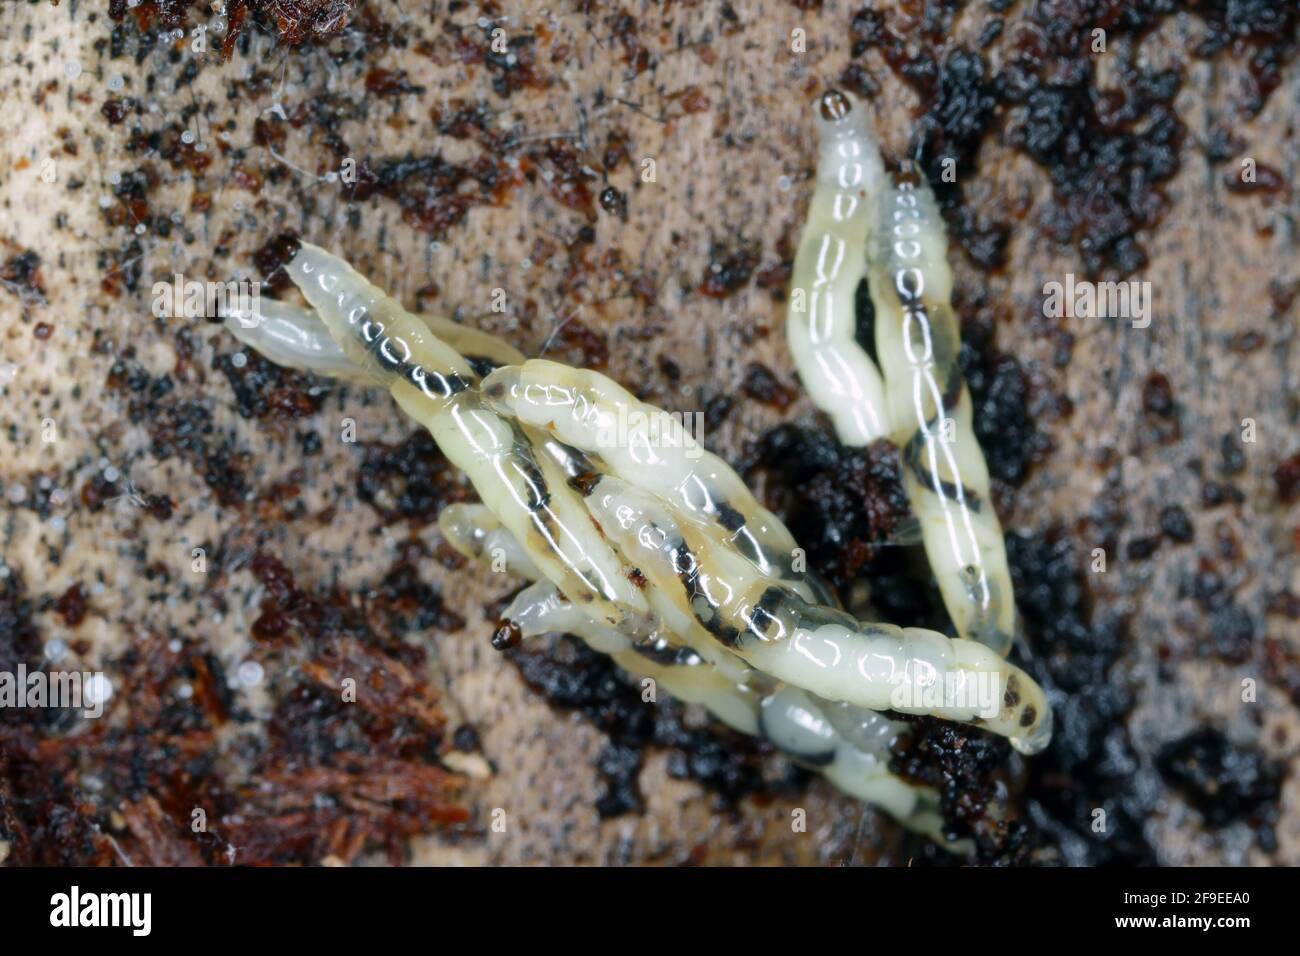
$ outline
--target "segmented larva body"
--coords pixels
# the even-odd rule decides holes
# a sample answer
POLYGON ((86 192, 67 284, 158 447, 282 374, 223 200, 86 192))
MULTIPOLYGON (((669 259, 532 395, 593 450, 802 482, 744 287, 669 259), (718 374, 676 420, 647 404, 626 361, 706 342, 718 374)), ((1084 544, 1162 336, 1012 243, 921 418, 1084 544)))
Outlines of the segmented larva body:
POLYGON ((1020 752, 1037 753, 1050 735, 1050 713, 1041 690, 1027 675, 981 644, 922 629, 858 622, 846 613, 809 603, 788 584, 764 575, 739 555, 718 547, 696 529, 674 519, 670 511, 643 490, 604 475, 585 499, 593 515, 623 556, 647 575, 657 595, 669 595, 692 624, 673 629, 701 652, 712 640, 759 671, 828 699, 874 710, 928 715, 975 724, 1007 737, 1020 752), (972 692, 980 673, 997 692, 993 707, 987 707, 987 696, 972 692), (927 691, 934 686, 955 688, 950 699, 934 700, 927 691))
MULTIPOLYGON (((356 365, 333 339, 314 312, 275 300, 258 298, 255 308, 230 311, 225 317, 225 325, 237 337, 277 364, 340 379, 373 382, 373 376, 356 365)), ((482 376, 497 366, 522 363, 526 358, 518 350, 494 336, 442 317, 413 315, 435 335, 464 357, 473 370, 482 376)))
POLYGON ((344 380, 369 381, 371 377, 361 371, 330 336, 314 313, 299 307, 260 297, 255 308, 229 312, 225 318, 225 325, 235 336, 278 365, 301 370, 310 370, 322 375, 344 380))
POLYGON ((486 377, 482 385, 489 404, 534 427, 553 432, 561 441, 599 459, 610 473, 635 483, 668 501, 718 540, 724 540, 751 559, 760 570, 799 583, 804 577, 791 568, 796 542, 781 522, 759 503, 732 468, 698 444, 677 419, 640 401, 606 376, 544 360, 528 360, 518 367, 502 367, 486 377))
MULTIPOLYGON (((554 633, 572 634, 598 652, 608 654, 622 669, 636 679, 652 678, 660 689, 682 701, 703 706, 720 721, 741 733, 764 737, 795 762, 821 773, 846 793, 880 807, 909 827, 961 853, 969 850, 963 841, 947 841, 934 790, 905 782, 888 770, 891 746, 905 726, 877 712, 821 701, 801 689, 773 681, 751 670, 730 678, 667 630, 638 642, 595 620, 565 599, 549 581, 537 581, 517 594, 502 614, 523 640, 554 633)), ((473 542, 496 542, 512 574, 535 581, 526 564, 515 562, 522 549, 503 541, 510 536, 487 508, 456 504, 439 516, 439 528, 462 554, 487 566, 492 560, 491 553, 473 542)))
POLYGON ((438 516, 438 525, 443 536, 460 554, 491 567, 498 556, 506 572, 535 581, 544 577, 514 536, 501 526, 489 508, 485 505, 457 503, 445 506, 438 516))
MULTIPOLYGON (((636 641, 621 632, 595 620, 563 596, 552 583, 529 573, 528 565, 513 560, 521 549, 507 545, 504 550, 508 572, 534 583, 517 594, 501 615, 522 640, 555 633, 571 633, 599 652, 611 655, 625 670, 637 677, 653 676, 666 691, 684 701, 704 704, 730 727, 751 735, 759 733, 757 714, 761 677, 744 670, 730 678, 663 629, 636 641)), ((475 538, 498 540, 509 535, 489 510, 474 511, 475 538)), ((490 567, 492 552, 462 548, 463 537, 454 534, 447 539, 465 556, 490 567)), ((446 535, 448 523, 440 516, 439 525, 446 535)), ((464 514, 452 517, 451 521, 460 521, 464 514)))
POLYGON ((959 634, 984 643, 1002 655, 1008 652, 1015 630, 1015 608, 1002 530, 990 498, 987 465, 972 427, 972 402, 958 363, 960 342, 958 322, 951 306, 952 275, 947 262, 945 230, 931 191, 912 167, 881 198, 878 250, 871 258, 869 287, 876 312, 876 351, 887 378, 894 443, 901 449, 904 488, 918 517, 924 544, 946 605, 959 634))
POLYGON ((614 443, 606 437, 614 422, 637 422, 638 401, 602 375, 549 362, 531 361, 494 371, 482 383, 490 405, 521 420, 553 431, 565 444, 606 464, 609 473, 582 485, 589 511, 623 557, 651 580, 651 605, 699 654, 712 659, 718 645, 756 669, 830 699, 873 709, 928 714, 979 725, 1005 736, 1022 752, 1037 752, 1050 736, 1050 711, 1041 690, 1027 675, 975 641, 950 639, 929 630, 859 623, 848 615, 811 602, 808 585, 784 571, 771 542, 793 540, 778 519, 761 507, 726 463, 692 459, 691 437, 683 434, 652 448, 635 435, 614 443), (981 672, 999 687, 1003 702, 994 714, 959 689, 981 672), (936 681, 953 683, 960 706, 934 706, 924 689, 936 681))
POLYGON ((814 401, 832 417, 841 442, 860 446, 883 434, 900 449, 904 487, 919 524, 922 539, 947 609, 959 634, 1006 655, 1015 631, 1015 607, 1001 527, 990 500, 987 466, 972 428, 970 397, 959 368, 960 332, 950 302, 952 282, 944 227, 928 185, 910 168, 894 185, 889 183, 863 108, 845 93, 830 91, 820 99, 817 114, 822 146, 818 177, 807 226, 795 260, 787 333, 795 364, 814 401), (841 394, 814 385, 828 367, 860 367, 864 361, 879 378, 879 371, 852 337, 855 323, 854 292, 865 275, 874 309, 875 353, 883 374, 882 431, 868 434, 843 410, 841 394), (813 328, 832 328, 820 353, 810 352, 806 343, 809 320, 794 310, 797 296, 834 315, 822 319, 812 311, 813 328), (850 206, 845 186, 843 143, 852 143, 853 163, 864 170, 861 203, 850 206), (826 274, 824 249, 839 249, 832 258, 849 260, 831 294, 817 299, 814 293, 826 274), (838 205, 868 222, 851 230, 825 211, 838 205))
POLYGON ((527 361, 506 343, 440 319, 414 317, 335 257, 304 243, 286 269, 313 307, 310 311, 264 302, 259 322, 227 320, 241 340, 282 364, 385 386, 407 414, 427 427, 451 462, 465 471, 484 504, 449 506, 438 519, 446 540, 472 560, 489 565, 502 558, 506 569, 535 583, 515 597, 505 617, 519 637, 559 631, 573 633, 638 677, 653 677, 669 693, 702 705, 735 729, 761 735, 847 792, 884 807, 908 825, 943 840, 935 793, 889 774, 887 749, 902 727, 881 710, 928 714, 985 726, 1028 754, 1046 745, 1052 720, 1042 692, 1026 675, 980 645, 927 631, 859 622, 837 610, 816 578, 793 567, 794 539, 778 518, 762 507, 731 468, 698 445, 677 420, 641 402, 604 376, 545 361, 527 361), (997 689, 988 704, 962 691, 984 677, 997 689), (934 687, 947 688, 948 698, 926 694, 934 687))
POLYGON ((592 607, 592 613, 607 623, 638 633, 645 630, 648 610, 644 597, 623 575, 617 558, 591 525, 581 501, 563 480, 557 481, 553 464, 538 458, 518 423, 503 418, 484 406, 477 388, 478 378, 466 358, 338 258, 304 242, 286 269, 349 360, 389 391, 405 413, 425 425, 449 460, 465 472, 485 503, 497 513, 540 570, 578 604, 592 607))
POLYGON ((821 138, 816 187, 794 264, 787 328, 788 343, 804 385, 815 403, 830 415, 843 442, 852 445, 866 445, 891 433, 881 373, 856 340, 855 294, 868 269, 864 251, 870 240, 877 212, 872 203, 884 188, 885 170, 862 109, 855 109, 849 96, 823 98, 816 120, 821 138))

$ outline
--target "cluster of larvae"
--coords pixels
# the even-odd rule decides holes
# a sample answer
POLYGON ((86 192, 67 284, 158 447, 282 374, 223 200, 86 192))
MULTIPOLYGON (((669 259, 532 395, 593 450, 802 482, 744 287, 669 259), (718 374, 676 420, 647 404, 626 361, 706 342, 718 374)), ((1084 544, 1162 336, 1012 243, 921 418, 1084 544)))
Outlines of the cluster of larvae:
POLYGON ((960 331, 950 300, 952 287, 945 230, 931 190, 909 162, 891 183, 863 108, 844 93, 832 91, 822 96, 817 109, 820 143, 818 176, 808 219, 795 259, 786 334, 800 376, 815 403, 831 417, 841 443, 859 447, 883 438, 898 447, 903 467, 903 481, 929 560, 957 633, 1005 655, 1013 642, 1016 614, 1002 531, 989 498, 989 472, 972 427, 972 403, 959 367, 960 331), (856 339, 855 292, 865 279, 874 312, 874 345, 879 367, 856 339))
POLYGON ((812 223, 796 262, 796 282, 807 282, 812 320, 791 318, 791 335, 802 376, 819 403, 862 416, 858 431, 835 419, 846 440, 900 437, 911 478, 908 485, 930 554, 939 521, 966 534, 979 555, 956 548, 934 571, 958 580, 945 588, 961 637, 858 620, 843 611, 816 576, 797 570, 797 542, 724 461, 697 444, 678 419, 643 403, 603 374, 525 357, 502 340, 448 320, 412 314, 336 256, 303 242, 285 268, 310 308, 263 299, 255 314, 229 314, 226 326, 245 343, 278 364, 385 387, 405 413, 428 429, 448 459, 465 473, 483 503, 448 506, 438 518, 445 539, 473 562, 500 567, 530 582, 510 603, 494 642, 503 645, 549 633, 571 633, 634 676, 683 701, 698 704, 738 732, 762 736, 794 761, 823 773, 834 785, 958 851, 969 845, 945 839, 936 793, 889 772, 890 745, 907 729, 898 714, 924 714, 986 728, 1028 755, 1044 747, 1051 734, 1051 713, 1039 685, 1003 657, 1011 607, 1006 572, 987 552, 991 511, 979 499, 988 490, 982 455, 969 435, 969 399, 955 371, 956 332, 947 297, 942 231, 923 185, 884 186, 880 160, 864 136, 856 174, 843 163, 845 116, 824 119, 825 142, 812 223), (864 273, 849 257, 870 262, 883 364, 902 367, 887 394, 874 368, 843 330, 843 305, 864 273), (887 242, 885 226, 902 210, 917 210, 916 256, 901 256, 887 242), (928 310, 929 358, 918 352, 905 316, 894 333, 879 327, 894 312, 928 310), (934 422, 955 401, 959 439, 950 449, 934 422), (916 279, 889 292, 876 286, 912 268, 916 279), (933 382, 943 376, 946 391, 929 394, 902 381, 933 382), (873 202, 878 223, 857 211, 873 202), (849 412, 844 389, 859 399, 849 412))

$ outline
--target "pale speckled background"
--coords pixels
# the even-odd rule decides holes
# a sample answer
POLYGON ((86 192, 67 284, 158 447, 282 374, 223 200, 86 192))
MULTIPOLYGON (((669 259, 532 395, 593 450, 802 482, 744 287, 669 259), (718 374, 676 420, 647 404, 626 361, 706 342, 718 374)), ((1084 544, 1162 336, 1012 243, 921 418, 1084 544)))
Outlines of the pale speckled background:
MULTIPOLYGON (((0 394, 0 547, 35 595, 57 595, 81 581, 92 610, 77 630, 91 667, 151 628, 201 634, 231 671, 246 656, 258 589, 247 569, 224 578, 225 614, 201 582, 155 603, 141 569, 157 561, 183 582, 195 544, 262 532, 301 585, 358 590, 391 567, 404 526, 387 527, 354 495, 355 448, 333 439, 343 416, 354 418, 363 441, 400 441, 413 427, 384 395, 350 390, 343 406, 334 393, 317 416, 282 428, 238 416, 227 380, 210 369, 213 350, 235 350, 218 327, 201 328, 194 366, 209 370, 176 386, 210 403, 215 423, 252 457, 255 491, 300 470, 305 519, 268 525, 216 503, 188 463, 152 460, 143 428, 126 423, 119 395, 102 389, 113 356, 91 354, 92 332, 99 328, 156 374, 172 368, 176 355, 149 315, 148 285, 175 272, 218 277, 251 272, 250 254, 285 227, 343 255, 404 303, 435 282, 423 308, 484 314, 493 288, 538 303, 534 321, 494 314, 480 321, 534 355, 572 311, 610 340, 610 374, 684 410, 737 387, 744 365, 759 360, 791 382, 781 304, 753 284, 721 302, 695 294, 713 240, 741 235, 762 244, 762 268, 777 263, 777 240, 796 237, 812 162, 809 98, 845 68, 851 4, 829 0, 813 13, 778 2, 735 3, 736 23, 716 4, 631 5, 658 69, 630 77, 606 14, 555 13, 563 4, 502 4, 505 29, 545 27, 542 63, 547 88, 494 95, 488 70, 451 61, 424 3, 383 5, 382 18, 403 31, 407 47, 339 66, 318 49, 286 51, 265 35, 253 36, 251 55, 205 66, 191 86, 172 87, 177 68, 157 52, 140 66, 102 51, 110 27, 95 3, 7 4, 0 14, 0 240, 41 255, 44 301, 0 289, 0 366, 11 378, 0 394), (438 150, 455 162, 474 157, 482 147, 435 134, 428 110, 457 97, 487 101, 498 127, 529 137, 561 136, 595 151, 613 123, 627 129, 633 157, 654 156, 659 182, 635 187, 629 163, 610 178, 629 195, 629 221, 599 213, 591 261, 617 249, 623 270, 593 269, 585 283, 566 285, 570 240, 586 221, 550 199, 542 183, 511 189, 501 206, 475 208, 436 245, 404 223, 395 202, 378 197, 361 204, 355 225, 339 189, 313 180, 332 160, 310 124, 289 132, 282 153, 298 170, 272 183, 278 160, 253 142, 253 120, 278 105, 289 113, 315 95, 363 98, 365 69, 403 69, 425 92, 372 101, 369 119, 348 121, 338 130, 357 153, 387 157, 438 150), (151 209, 180 212, 194 242, 143 234, 140 289, 114 297, 101 290, 100 250, 122 248, 127 227, 108 227, 100 207, 114 173, 136 167, 123 148, 133 123, 157 129, 193 102, 203 106, 189 123, 214 156, 202 183, 160 161, 151 209), (105 462, 179 507, 162 523, 125 504, 90 514, 75 493, 105 462), (147 112, 111 127, 99 112, 116 73, 147 112), (67 494, 56 524, 19 505, 43 475, 67 494), (257 68, 271 72, 272 90, 251 100, 227 101, 228 80, 257 68), (241 149, 266 182, 256 195, 240 187, 222 143, 241 149), (321 455, 301 460, 292 432, 311 424, 326 438, 321 455), (679 395, 655 366, 666 353, 682 367, 679 395), (709 106, 687 114, 674 94, 696 86, 709 106), (658 292, 646 310, 627 290, 642 275, 658 292), (208 214, 189 212, 190 194, 200 186, 214 197, 208 214), (786 38, 796 25, 808 32, 807 53, 791 56, 786 38), (57 181, 41 181, 41 160, 54 157, 57 181), (56 422, 57 441, 40 440, 44 418, 56 422), (546 53, 564 43, 572 55, 558 64, 546 53), (33 336, 38 322, 53 327, 48 341, 33 336)), ((1052 367, 1053 342, 1032 325, 1044 280, 1081 270, 1071 251, 1045 241, 1028 215, 1012 238, 1006 269, 991 278, 954 253, 959 286, 988 285, 1000 348, 1019 357, 1042 395, 1067 395, 1077 407, 1069 420, 1038 414, 1056 448, 1001 505, 1006 527, 1072 526, 1102 492, 1101 450, 1114 448, 1132 533, 1150 530, 1163 500, 1196 501, 1186 461, 1217 456, 1219 437, 1253 416, 1261 439, 1248 449, 1244 504, 1197 516, 1197 549, 1210 549, 1216 522, 1226 522, 1243 543, 1249 579, 1237 597, 1257 620, 1257 645, 1267 635, 1300 652, 1294 621, 1263 614, 1269 592, 1300 589, 1298 512, 1280 510, 1269 475, 1297 447, 1295 309, 1270 321, 1269 281, 1299 281, 1294 197, 1230 196, 1200 153, 1191 151, 1167 191, 1172 207, 1160 228, 1143 238, 1158 303, 1150 330, 1081 322, 1069 367, 1052 367), (1184 409, 1180 444, 1152 450, 1137 447, 1140 387, 1148 369, 1165 371, 1184 409), (1227 349, 1230 335, 1258 328, 1268 343, 1248 356, 1227 349)), ((412 846, 415 862, 754 862, 900 861, 894 826, 816 781, 802 798, 744 802, 737 814, 722 813, 700 785, 667 777, 664 752, 651 751, 640 781, 647 812, 600 822, 591 806, 601 787, 591 761, 603 738, 581 715, 553 711, 488 644, 482 606, 505 588, 427 560, 420 569, 468 622, 464 632, 411 634, 435 647, 452 708, 477 726, 496 773, 472 789, 478 819, 501 806, 513 822, 507 833, 451 842, 430 835, 412 846), (790 809, 808 809, 809 833, 789 833, 790 809)), ((1236 703, 1240 678, 1260 675, 1259 657, 1237 668, 1187 654, 1170 680, 1155 680, 1154 635, 1175 646, 1193 639, 1170 624, 1198 611, 1176 591, 1193 551, 1184 546, 1127 567, 1121 557, 1092 582, 1098 603, 1130 612, 1133 640, 1121 670, 1141 690, 1129 727, 1140 755, 1210 718, 1289 765, 1275 862, 1300 863, 1296 710, 1278 687, 1263 681, 1255 709, 1236 703)), ((1149 836, 1167 864, 1265 861, 1239 827, 1211 833, 1172 795, 1149 822, 1149 836)), ((1293 66, 1261 117, 1233 129, 1256 157, 1295 181, 1300 81, 1293 66)), ((1042 198, 1046 178, 1030 161, 987 140, 967 201, 982 209, 1042 198)), ((1228 109, 1240 63, 1190 60, 1177 106, 1191 139, 1203 137, 1228 109)), ((871 59, 880 86, 878 127, 890 156, 905 148, 914 95, 871 59)), ((741 402, 710 443, 728 453, 782 419, 811 414, 806 399, 784 413, 741 402)), ((1195 19, 1173 18, 1144 42, 1142 56, 1175 60, 1199 28, 1195 19)), ((955 38, 976 35, 988 12, 976 2, 956 21, 955 38)), ((37 620, 47 638, 67 629, 52 611, 37 620)))

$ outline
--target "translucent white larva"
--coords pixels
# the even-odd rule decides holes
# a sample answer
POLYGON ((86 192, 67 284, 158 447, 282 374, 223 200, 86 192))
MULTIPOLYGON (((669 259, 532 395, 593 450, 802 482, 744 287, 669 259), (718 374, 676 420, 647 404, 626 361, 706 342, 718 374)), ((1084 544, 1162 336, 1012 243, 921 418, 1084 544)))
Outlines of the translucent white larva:
MULTIPOLYGON (((704 705, 734 728, 765 735, 800 763, 818 768, 842 789, 887 808, 906 823, 943 841, 935 794, 897 779, 887 770, 887 749, 900 727, 880 710, 932 715, 986 726, 1030 754, 1050 737, 1051 715, 1040 687, 981 645, 921 630, 858 622, 831 607, 820 584, 791 567, 792 537, 725 463, 705 450, 675 421, 599 374, 544 361, 526 361, 506 343, 442 320, 414 317, 334 256, 304 243, 287 268, 313 310, 265 304, 258 325, 235 330, 242 340, 284 364, 348 378, 365 377, 388 388, 405 412, 428 428, 450 460, 468 474, 484 504, 446 508, 439 523, 452 546, 480 563, 504 559, 505 569, 537 582, 518 596, 508 612, 521 635, 559 630, 574 633, 636 675, 653 677, 675 696, 704 705)), ((890 261, 882 246, 871 267, 890 261)))
POLYGON ((796 542, 778 518, 761 506, 732 468, 699 445, 678 419, 641 402, 609 378, 593 371, 576 369, 545 360, 529 360, 519 367, 504 367, 489 374, 482 385, 489 404, 537 428, 552 430, 565 443, 599 459, 608 470, 666 499, 714 537, 727 540, 763 571, 798 581, 802 577, 790 568, 796 542))
POLYGON ((286 269, 349 360, 390 391, 404 411, 427 428, 450 461, 466 473, 484 501, 523 546, 533 562, 575 602, 589 606, 605 622, 637 633, 646 629, 648 607, 642 594, 625 578, 610 548, 593 529, 577 496, 565 483, 548 480, 549 464, 540 460, 518 423, 503 418, 483 405, 476 386, 478 379, 468 360, 338 258, 304 242, 286 269))
MULTIPOLYGON (((730 679, 667 631, 635 644, 619 632, 595 620, 569 602, 548 581, 539 581, 519 592, 502 614, 523 640, 549 633, 568 633, 607 655, 636 679, 652 678, 661 690, 682 701, 702 705, 725 724, 745 734, 763 736, 794 761, 820 772, 846 793, 883 808, 907 827, 946 843, 936 795, 932 790, 904 782, 888 770, 890 747, 904 726, 878 713, 822 701, 796 687, 757 680, 751 675, 740 681, 730 679)), ((487 508, 457 505, 454 521, 458 529, 452 543, 468 557, 486 564, 490 558, 474 541, 501 541, 509 536, 487 508)), ((968 852, 965 843, 947 843, 954 852, 968 852)))
POLYGON ((729 727, 756 736, 759 732, 757 717, 758 697, 752 690, 727 679, 700 657, 664 640, 654 639, 636 644, 618 632, 592 620, 561 596, 549 582, 539 582, 521 592, 503 612, 503 618, 518 627, 523 638, 555 633, 568 633, 580 638, 593 649, 611 656, 619 666, 637 678, 653 678, 663 691, 685 702, 702 704, 729 727))
MULTIPOLYGON (((225 316, 225 325, 237 338, 278 364, 340 379, 357 378, 369 380, 333 339, 317 314, 312 310, 270 299, 259 299, 254 307, 229 311, 225 316)), ((468 360, 471 366, 481 363, 497 366, 523 363, 525 358, 522 353, 497 337, 439 316, 413 315, 436 335, 468 360)))
POLYGON ((491 568, 532 580, 539 580, 543 576, 525 550, 511 534, 501 526, 489 508, 481 504, 454 503, 443 508, 437 519, 438 526, 444 538, 460 553, 491 568), (493 567, 499 555, 503 566, 493 567))
POLYGON ((1003 655, 1009 650, 1015 630, 1015 607, 1001 526, 989 496, 989 474, 973 429, 971 400, 958 364, 960 341, 958 324, 950 303, 952 276, 947 262, 944 226, 931 192, 917 172, 909 166, 896 185, 881 196, 879 217, 883 225, 871 260, 870 289, 876 312, 876 351, 886 375, 894 441, 900 449, 904 487, 918 517, 926 551, 958 634, 981 642, 1003 655))
POLYGON ((1028 675, 976 641, 950 639, 934 631, 860 622, 845 613, 807 602, 793 588, 759 572, 749 562, 710 541, 696 529, 676 519, 664 504, 643 490, 613 476, 602 476, 585 500, 598 523, 623 556, 645 574, 658 595, 668 594, 691 623, 674 631, 701 653, 711 641, 722 645, 754 669, 825 698, 879 711, 924 714, 977 725, 1008 738, 1017 751, 1038 753, 1051 737, 1051 714, 1044 693, 1028 675))
POLYGON ((866 251, 876 224, 875 200, 885 183, 884 167, 863 108, 847 94, 831 90, 821 98, 816 116, 821 141, 816 186, 794 263, 787 317, 787 340, 802 381, 814 402, 831 417, 843 443, 864 446, 891 433, 880 371, 856 340, 855 294, 867 270, 866 251))
POLYGON ((310 310, 268 299, 260 299, 255 308, 231 312, 225 318, 225 325, 238 339, 278 365, 312 372, 332 378, 366 380, 366 376, 359 373, 356 365, 330 336, 318 317, 310 310))
POLYGON ((950 304, 952 283, 944 226, 929 188, 912 167, 893 186, 888 182, 864 109, 846 94, 832 90, 821 97, 816 110, 821 142, 818 179, 793 274, 788 333, 794 363, 815 402, 832 417, 841 442, 859 446, 885 435, 901 450, 904 486, 919 523, 922 541, 958 635, 1007 654, 1015 632, 1015 607, 1001 528, 989 497, 988 469, 972 428, 970 399, 958 365, 960 342, 957 321, 950 304), (879 371, 854 340, 853 292, 865 275, 875 313, 874 345, 879 371), (860 427, 866 412, 849 414, 844 380, 880 386, 880 370, 884 375, 874 430, 860 427), (807 319, 794 308, 796 296, 814 287, 826 290, 807 319), (842 368, 859 370, 850 378, 835 370, 842 368), (832 331, 820 338, 815 333, 823 327, 832 331))

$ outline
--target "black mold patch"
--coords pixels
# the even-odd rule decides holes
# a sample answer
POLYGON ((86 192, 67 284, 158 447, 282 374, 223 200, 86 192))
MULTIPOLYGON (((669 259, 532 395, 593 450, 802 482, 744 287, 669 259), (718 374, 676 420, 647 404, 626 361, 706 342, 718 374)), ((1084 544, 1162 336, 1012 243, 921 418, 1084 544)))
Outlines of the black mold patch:
POLYGON ((436 520, 437 515, 446 504, 466 500, 468 492, 457 471, 452 467, 427 431, 419 429, 398 445, 378 443, 365 444, 356 480, 357 496, 376 510, 386 524, 406 519, 418 525, 426 525, 436 520))
MULTIPOLYGON (((641 811, 643 804, 637 783, 646 750, 652 746, 670 747, 669 773, 678 779, 695 779, 733 805, 748 794, 773 791, 773 785, 762 778, 762 758, 772 750, 765 743, 719 726, 703 729, 689 728, 682 723, 682 706, 663 697, 653 703, 642 702, 640 688, 607 657, 591 650, 576 639, 564 637, 548 651, 507 651, 526 682, 556 707, 579 710, 610 739, 597 760, 597 765, 607 788, 595 805, 601 819, 641 811)), ((809 774, 792 766, 786 779, 774 789, 801 790, 809 774)))
POLYGON ((943 629, 947 620, 937 590, 924 574, 914 574, 906 549, 888 544, 912 513, 903 490, 898 453, 884 441, 865 449, 843 448, 828 432, 787 424, 767 432, 751 451, 746 474, 765 472, 768 476, 767 505, 783 516, 795 538, 807 552, 807 567, 828 580, 844 595, 853 582, 863 577, 871 581, 872 601, 886 619, 943 629))
POLYGON ((1030 390, 1029 379, 1019 361, 1013 356, 998 352, 992 344, 993 326, 982 322, 967 322, 963 324, 959 363, 971 395, 973 412, 973 429, 983 451, 992 477, 1013 487, 1023 483, 1033 462, 1041 458, 1047 448, 1047 438, 1038 429, 1029 409, 1030 390))
POLYGON ((1024 666, 1047 689, 1055 712, 1055 732, 1047 750, 1028 761, 1025 801, 1048 843, 1056 843, 1063 861, 1071 865, 1153 865, 1155 854, 1143 833, 1143 824, 1153 809, 1150 795, 1140 792, 1133 781, 1139 764, 1124 722, 1133 702, 1128 688, 1112 673, 1128 639, 1127 622, 1114 615, 1095 620, 1080 567, 1084 567, 1071 542, 1055 528, 1040 534, 1011 534, 1007 538, 1008 557, 1027 642, 1037 655, 1024 666), (1105 809, 1108 824, 1102 834, 1091 831, 1094 809, 1105 809))
MULTIPOLYGON (((171 375, 152 376, 134 359, 134 350, 128 346, 111 367, 104 387, 119 394, 126 405, 127 420, 146 427, 151 440, 150 453, 159 461, 174 457, 185 461, 198 472, 224 507, 241 507, 251 491, 247 476, 250 464, 247 453, 239 450, 230 437, 214 427, 209 402, 180 400, 171 375)), ((307 401, 297 384, 284 384, 261 397, 247 392, 248 414, 262 417, 295 416, 302 413, 298 402, 307 401)), ((272 381, 283 383, 298 377, 251 358, 249 367, 242 371, 228 365, 234 381, 245 384, 249 375, 264 385, 272 381)), ((82 500, 93 508, 110 491, 94 479, 81 489, 82 500)), ((229 356, 218 357, 217 367, 229 362, 229 356)))
MULTIPOLYGON (((946 834, 952 839, 975 838, 981 863, 1024 864, 1036 843, 1036 833, 1030 825, 1017 821, 1002 825, 986 818, 986 809, 995 798, 998 773, 1005 764, 1011 749, 1004 739, 952 723, 928 718, 918 718, 913 721, 911 733, 896 743, 889 768, 906 779, 935 788, 939 793, 946 834)), ((928 862, 941 862, 935 853, 928 862)))
POLYGON ((250 347, 236 353, 217 355, 212 365, 224 375, 232 388, 240 415, 245 418, 295 418, 309 416, 318 411, 323 402, 323 392, 310 388, 311 380, 308 376, 286 369, 267 360, 250 347), (243 356, 242 364, 235 365, 234 354, 243 356))
POLYGON ((1283 776, 1283 766, 1268 759, 1256 749, 1233 744, 1216 728, 1202 727, 1164 746, 1157 757, 1157 766, 1167 782, 1181 790, 1210 827, 1217 828, 1242 820, 1250 820, 1258 825, 1256 831, 1266 849, 1273 844, 1272 825, 1276 820, 1283 776))
MULTIPOLYGON (((982 53, 959 46, 947 51, 941 64, 931 51, 943 45, 959 2, 925 3, 922 22, 896 32, 889 23, 897 16, 864 9, 850 23, 854 61, 844 75, 849 86, 870 93, 877 84, 863 69, 861 57, 872 49, 921 97, 924 109, 908 154, 919 157, 955 238, 975 263, 987 269, 1003 264, 1010 223, 982 223, 965 204, 961 184, 977 175, 980 146, 986 133, 1001 129, 1004 140, 1044 169, 1052 185, 1052 201, 1042 211, 1042 224, 1049 237, 1075 247, 1088 273, 1130 274, 1146 265, 1146 255, 1136 236, 1161 221, 1167 204, 1159 188, 1177 172, 1185 130, 1172 105, 1184 79, 1178 70, 1144 70, 1130 48, 1181 7, 1170 0, 1118 5, 1105 0, 1032 4, 1022 19, 984 31, 978 45, 994 50, 1001 69, 994 74, 982 53), (1093 30, 1104 29, 1108 56, 1116 58, 1118 73, 1114 88, 1099 88, 1093 30)), ((1203 0, 1190 6, 1208 25, 1208 37, 1193 53, 1208 58, 1230 47, 1250 50, 1247 97, 1241 107, 1248 118, 1261 110, 1296 51, 1300 12, 1293 4, 1277 4, 1269 0, 1203 0)))

